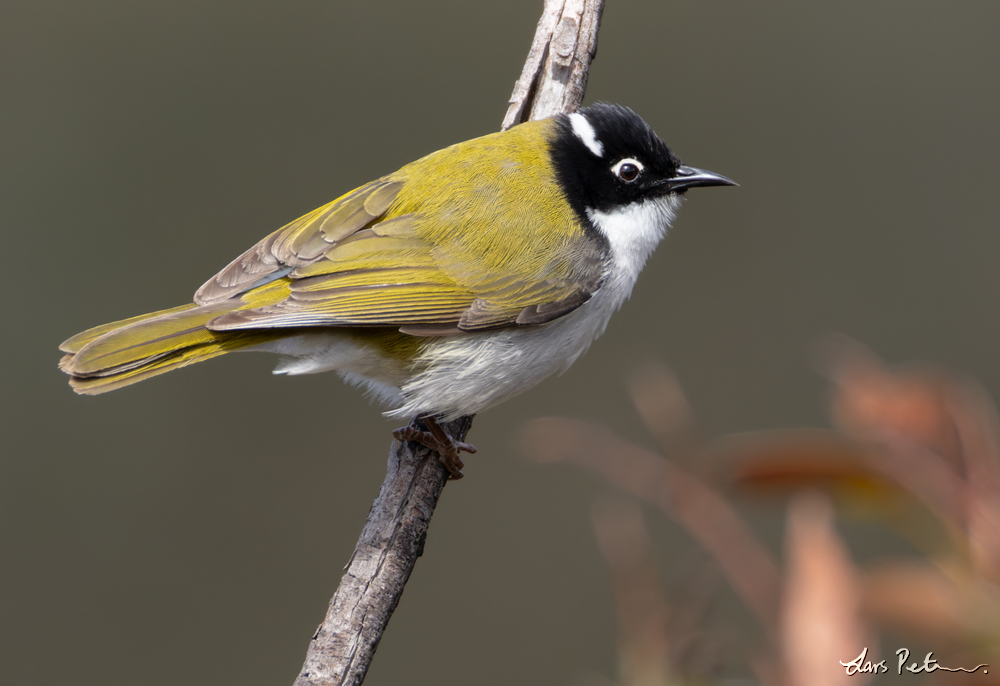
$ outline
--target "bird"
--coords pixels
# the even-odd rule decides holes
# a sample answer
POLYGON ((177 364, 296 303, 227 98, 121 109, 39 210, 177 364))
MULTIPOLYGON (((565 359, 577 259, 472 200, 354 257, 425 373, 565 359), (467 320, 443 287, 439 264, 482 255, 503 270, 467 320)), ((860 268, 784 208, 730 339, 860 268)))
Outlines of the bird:
POLYGON ((418 442, 438 452, 452 479, 462 478, 460 451, 475 452, 475 446, 451 438, 439 423, 482 411, 531 388, 551 374, 564 372, 589 346, 628 297, 648 257, 664 237, 687 190, 694 187, 738 185, 725 176, 685 165, 642 118, 625 106, 600 102, 573 112, 526 123, 438 150, 333 200, 263 238, 202 285, 189 304, 91 328, 63 342, 60 365, 77 394, 96 395, 234 351, 265 351, 280 356, 274 373, 292 375, 333 371, 386 406, 386 417, 420 419, 427 431, 414 424, 392 432, 397 439, 418 442))

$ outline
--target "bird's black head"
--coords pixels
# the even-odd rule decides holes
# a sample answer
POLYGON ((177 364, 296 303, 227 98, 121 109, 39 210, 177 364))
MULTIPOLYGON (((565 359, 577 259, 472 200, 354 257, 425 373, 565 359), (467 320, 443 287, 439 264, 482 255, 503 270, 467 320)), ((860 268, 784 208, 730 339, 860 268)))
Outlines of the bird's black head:
POLYGON ((556 134, 551 147, 552 161, 561 186, 569 202, 580 215, 585 216, 590 211, 608 212, 646 199, 681 193, 692 186, 723 185, 736 185, 723 176, 681 165, 681 161, 639 116, 630 109, 610 103, 598 103, 569 115, 556 117, 556 134))

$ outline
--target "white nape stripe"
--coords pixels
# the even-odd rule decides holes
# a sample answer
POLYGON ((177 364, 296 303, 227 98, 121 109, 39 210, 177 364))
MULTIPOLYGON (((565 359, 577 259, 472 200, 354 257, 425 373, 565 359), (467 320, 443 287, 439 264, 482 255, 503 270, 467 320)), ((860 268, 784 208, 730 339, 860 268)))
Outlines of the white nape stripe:
POLYGON ((569 115, 573 132, 589 150, 599 157, 603 157, 604 151, 603 144, 597 139, 595 130, 585 116, 579 113, 574 113, 569 115))

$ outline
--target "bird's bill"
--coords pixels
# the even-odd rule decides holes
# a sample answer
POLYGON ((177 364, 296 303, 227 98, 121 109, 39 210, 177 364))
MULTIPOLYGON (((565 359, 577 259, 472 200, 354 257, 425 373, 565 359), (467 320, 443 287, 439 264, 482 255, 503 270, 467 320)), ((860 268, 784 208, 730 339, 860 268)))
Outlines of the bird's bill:
POLYGON ((705 170, 687 166, 680 166, 673 177, 663 182, 670 190, 678 190, 701 186, 738 186, 739 184, 724 176, 705 170))

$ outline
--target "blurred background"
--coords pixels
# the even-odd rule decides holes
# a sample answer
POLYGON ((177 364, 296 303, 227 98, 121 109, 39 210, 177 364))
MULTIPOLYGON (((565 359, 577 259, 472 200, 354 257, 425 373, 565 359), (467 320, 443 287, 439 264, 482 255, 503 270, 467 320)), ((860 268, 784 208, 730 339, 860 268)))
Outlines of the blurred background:
MULTIPOLYGON (((187 302, 201 283, 265 234, 342 193, 443 146, 498 129, 541 12, 541 2, 346 2, 13 0, 0 23, 0 217, 8 263, 0 410, 0 681, 11 684, 291 684, 383 477, 392 424, 334 376, 271 377, 269 356, 232 355, 97 398, 75 397, 56 368, 58 343, 84 328, 187 302)), ((586 684, 634 683, 624 665, 614 559, 647 549, 663 593, 706 599, 685 640, 711 646, 700 669, 712 682, 764 683, 779 658, 747 601, 693 531, 591 470, 533 460, 545 442, 527 422, 549 414, 572 417, 706 473, 755 538, 754 549, 790 574, 802 532, 824 531, 840 569, 873 569, 889 558, 934 566, 951 549, 967 555, 971 539, 934 507, 901 519, 935 533, 904 535, 885 518, 831 507, 828 496, 791 497, 788 488, 760 497, 775 451, 739 471, 719 442, 746 431, 824 428, 869 457, 888 445, 884 430, 830 412, 830 387, 844 389, 843 370, 924 359, 977 380, 988 395, 1000 396, 998 230, 1000 6, 986 1, 686 2, 608 0, 586 101, 609 100, 635 108, 687 163, 726 174, 741 188, 693 190, 677 222, 608 331, 568 373, 476 418, 465 480, 447 487, 432 524, 427 546, 375 658, 367 683, 586 684), (684 441, 664 444, 628 385, 646 363, 667 364, 675 376, 656 392, 683 398, 684 441), (871 354, 841 342, 835 365, 816 346, 831 330, 861 341, 871 354), (638 541, 616 554, 616 540, 638 541)), ((1000 659, 988 632, 919 638, 866 617, 852 635, 891 667, 878 683, 920 683, 924 676, 894 673, 897 647, 957 668, 1000 659)), ((792 485, 829 486, 829 476, 781 463, 792 485)), ((858 653, 845 647, 817 659, 838 675, 858 653)), ((920 500, 918 491, 887 479, 886 498, 920 500)), ((993 436, 989 400, 970 411, 993 436)), ((981 582, 989 565, 974 558, 966 571, 981 582)), ((873 462, 859 458, 847 476, 867 475, 873 462)), ((996 585, 977 585, 990 608, 996 585)))

